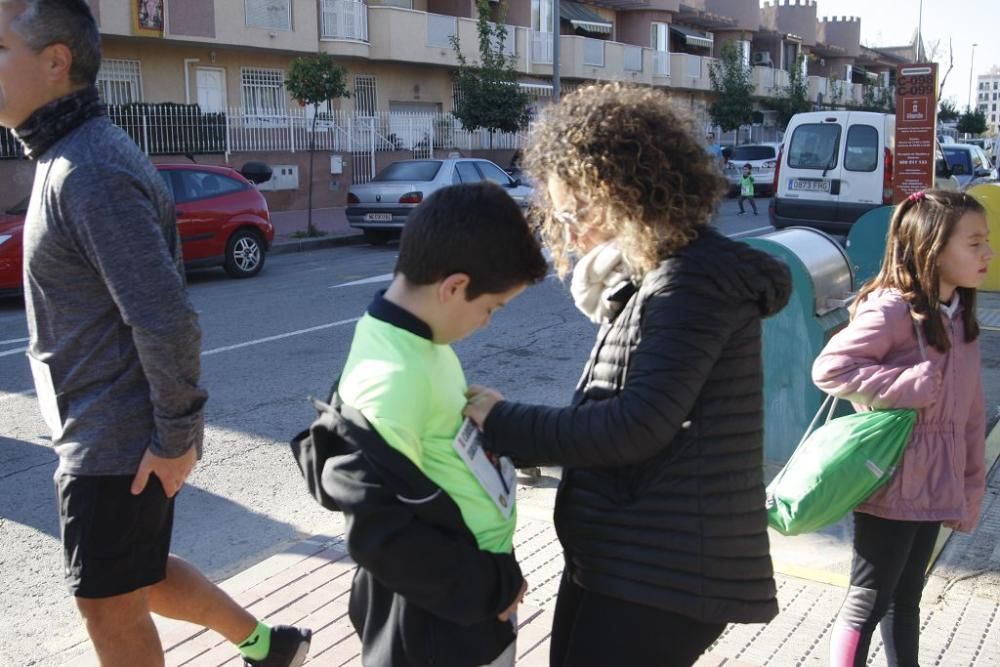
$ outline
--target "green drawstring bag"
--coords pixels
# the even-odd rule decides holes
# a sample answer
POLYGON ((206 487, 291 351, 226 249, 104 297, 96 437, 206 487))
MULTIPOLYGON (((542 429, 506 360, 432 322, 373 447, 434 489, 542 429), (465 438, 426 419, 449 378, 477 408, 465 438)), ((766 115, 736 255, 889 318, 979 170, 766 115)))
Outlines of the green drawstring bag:
POLYGON ((767 488, 766 499, 769 525, 784 535, 796 535, 816 531, 838 521, 890 479, 908 444, 917 416, 914 409, 891 409, 862 412, 832 419, 837 403, 833 397, 827 397, 791 458, 767 488), (814 428, 828 406, 830 410, 822 427, 814 428))

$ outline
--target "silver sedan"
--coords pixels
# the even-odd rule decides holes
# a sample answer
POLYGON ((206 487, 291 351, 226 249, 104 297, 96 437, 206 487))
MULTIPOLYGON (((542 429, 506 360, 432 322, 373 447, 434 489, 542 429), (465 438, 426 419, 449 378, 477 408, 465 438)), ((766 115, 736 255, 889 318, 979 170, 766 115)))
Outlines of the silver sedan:
POLYGON ((381 245, 399 236, 409 214, 425 198, 438 189, 454 184, 492 181, 507 189, 512 198, 524 208, 529 205, 533 189, 512 177, 497 165, 487 160, 470 158, 406 160, 392 163, 368 183, 353 185, 349 191, 346 215, 351 226, 363 230, 366 240, 375 245, 381 245))

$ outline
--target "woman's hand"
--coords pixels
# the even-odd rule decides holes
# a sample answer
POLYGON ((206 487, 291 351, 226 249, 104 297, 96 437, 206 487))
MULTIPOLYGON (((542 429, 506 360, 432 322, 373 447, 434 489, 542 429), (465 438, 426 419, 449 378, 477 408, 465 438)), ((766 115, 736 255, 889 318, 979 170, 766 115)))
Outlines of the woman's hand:
POLYGON ((481 429, 482 429, 489 414, 495 404, 503 400, 503 396, 495 390, 485 387, 477 385, 471 385, 466 393, 467 403, 463 411, 463 415, 469 418, 481 429))

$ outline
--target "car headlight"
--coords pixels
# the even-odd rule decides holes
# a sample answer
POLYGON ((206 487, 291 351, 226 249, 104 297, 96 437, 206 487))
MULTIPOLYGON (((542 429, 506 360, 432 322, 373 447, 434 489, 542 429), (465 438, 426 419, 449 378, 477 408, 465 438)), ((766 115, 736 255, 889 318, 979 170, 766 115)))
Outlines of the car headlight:
POLYGON ((5 235, 0 235, 0 245, 2 245, 7 241, 12 238, 12 235, 7 234, 5 235))
POLYGON ((767 161, 762 164, 762 168, 767 169, 772 169, 776 167, 777 162, 773 160, 771 161, 767 161))

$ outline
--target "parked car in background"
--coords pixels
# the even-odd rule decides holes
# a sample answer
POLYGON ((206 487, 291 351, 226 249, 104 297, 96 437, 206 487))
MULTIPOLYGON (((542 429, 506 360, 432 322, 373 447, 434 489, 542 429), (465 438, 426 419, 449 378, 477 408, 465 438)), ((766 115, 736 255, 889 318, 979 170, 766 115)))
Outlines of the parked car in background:
POLYGON ((769 194, 773 192, 774 171, 777 164, 777 157, 782 143, 760 143, 734 146, 724 167, 724 174, 729 184, 729 196, 736 196, 739 192, 739 186, 744 165, 750 164, 756 195, 769 194))
MULTIPOLYGON (((821 111, 796 114, 790 121, 785 133, 785 142, 779 152, 774 180, 775 195, 769 209, 772 224, 779 229, 791 226, 806 226, 836 233, 846 232, 865 212, 892 203, 895 136, 895 115, 881 113, 848 111, 821 111)), ((935 172, 935 188, 955 190, 959 184, 948 168, 939 143, 936 147, 935 172)))
POLYGON ((964 190, 977 184, 997 182, 998 178, 997 169, 983 149, 976 145, 961 143, 955 143, 943 147, 945 158, 952 173, 958 181, 960 188, 964 190))
POLYGON ((16 295, 22 293, 22 231, 29 198, 27 197, 0 215, 0 297, 16 295))
POLYGON ((241 173, 229 167, 192 164, 156 165, 161 176, 172 190, 176 205, 178 226, 185 264, 189 268, 221 265, 232 278, 248 278, 260 272, 275 235, 266 201, 248 177, 258 182, 266 182, 270 176, 269 169, 261 171, 258 163, 248 163, 241 173))
POLYGON ((533 192, 532 188, 513 177, 491 161, 472 158, 451 158, 447 159, 409 160, 393 162, 368 183, 352 185, 348 197, 347 218, 351 226, 362 230, 367 241, 374 245, 382 245, 399 236, 410 212, 434 191, 452 184, 492 181, 506 188, 511 197, 523 207, 528 207, 533 192))
MULTIPOLYGON (((229 275, 235 278, 246 278, 259 274, 275 235, 266 201, 251 181, 266 182, 270 176, 270 169, 260 163, 248 163, 241 173, 229 167, 197 164, 156 164, 158 172, 171 190, 175 199, 177 222, 185 266, 191 268, 222 266, 229 275)), ((0 216, 0 295, 20 294, 23 290, 22 275, 22 240, 23 226, 29 200, 26 198, 0 216)))

